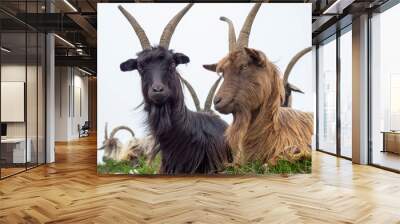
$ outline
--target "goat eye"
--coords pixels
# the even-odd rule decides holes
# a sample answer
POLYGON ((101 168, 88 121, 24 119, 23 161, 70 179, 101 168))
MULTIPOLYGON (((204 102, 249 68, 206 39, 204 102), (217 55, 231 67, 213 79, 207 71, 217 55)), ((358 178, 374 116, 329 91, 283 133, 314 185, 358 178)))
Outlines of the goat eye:
POLYGON ((137 70, 140 72, 144 71, 143 70, 142 66, 139 64, 137 66, 137 70))
POLYGON ((241 71, 247 69, 248 67, 248 65, 241 65, 240 68, 241 71))

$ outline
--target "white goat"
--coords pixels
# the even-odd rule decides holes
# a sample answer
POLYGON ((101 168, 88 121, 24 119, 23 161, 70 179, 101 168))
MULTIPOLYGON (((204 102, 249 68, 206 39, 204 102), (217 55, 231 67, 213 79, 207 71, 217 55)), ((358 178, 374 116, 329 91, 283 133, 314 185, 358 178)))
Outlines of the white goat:
POLYGON ((132 165, 136 166, 140 157, 144 157, 148 163, 151 163, 157 153, 157 147, 154 146, 154 139, 150 135, 143 138, 136 138, 134 133, 129 127, 125 126, 119 126, 113 129, 108 137, 107 122, 105 128, 105 137, 102 145, 98 150, 104 150, 103 162, 110 159, 117 161, 131 161, 132 165), (119 130, 126 130, 132 135, 128 142, 124 144, 117 138, 115 136, 119 130))

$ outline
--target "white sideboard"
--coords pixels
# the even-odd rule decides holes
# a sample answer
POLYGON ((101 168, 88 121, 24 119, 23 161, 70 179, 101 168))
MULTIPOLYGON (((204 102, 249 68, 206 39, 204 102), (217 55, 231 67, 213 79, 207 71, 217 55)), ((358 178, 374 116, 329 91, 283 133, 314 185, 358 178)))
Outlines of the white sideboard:
POLYGON ((28 138, 26 142, 25 143, 25 138, 7 138, 5 139, 1 139, 1 144, 6 146, 8 147, 12 147, 13 151, 12 156, 13 157, 12 162, 15 163, 20 163, 31 162, 32 156, 31 149, 32 143, 31 139, 28 138), (27 142, 26 153, 25 155, 25 145, 27 142))

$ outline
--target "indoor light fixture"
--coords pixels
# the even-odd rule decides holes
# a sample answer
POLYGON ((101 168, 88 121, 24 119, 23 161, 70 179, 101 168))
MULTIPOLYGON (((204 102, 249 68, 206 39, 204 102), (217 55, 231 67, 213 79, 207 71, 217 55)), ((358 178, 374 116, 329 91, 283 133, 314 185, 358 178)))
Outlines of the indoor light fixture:
POLYGON ((73 11, 78 12, 78 10, 67 0, 63 0, 65 4, 67 4, 73 11))
POLYGON ((85 70, 78 67, 78 71, 79 70, 84 73, 90 76, 91 76, 93 75, 89 72, 85 70))
POLYGON ((7 53, 10 53, 12 51, 4 47, 1 47, 1 49, 0 47, 1 51, 3 51, 7 53))
POLYGON ((73 48, 75 48, 75 45, 65 39, 60 36, 56 34, 54 34, 55 36, 56 37, 60 40, 62 41, 73 48))

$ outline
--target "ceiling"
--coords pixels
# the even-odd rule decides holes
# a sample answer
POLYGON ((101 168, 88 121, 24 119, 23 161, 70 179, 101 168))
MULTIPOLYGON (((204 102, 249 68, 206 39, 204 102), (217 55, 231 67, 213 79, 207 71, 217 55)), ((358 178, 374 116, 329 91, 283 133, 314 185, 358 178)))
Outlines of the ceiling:
MULTIPOLYGON (((58 36, 55 41, 56 47, 56 64, 61 65, 82 66, 94 71, 96 70, 97 26, 97 3, 116 2, 133 2, 135 1, 99 0, 48 0, 47 8, 45 0, 1 0, 0 5, 0 21, 3 32, 18 32, 27 28, 31 30, 42 32, 55 32, 58 36), (51 8, 52 13, 49 13, 51 8)), ((335 25, 338 20, 342 20, 347 17, 351 24, 351 17, 376 7, 386 2, 388 0, 286 0, 272 0, 269 2, 312 3, 313 12, 312 21, 313 42, 315 43, 335 32, 335 25)), ((17 42, 20 41, 18 37, 13 38, 9 37, 17 42)), ((210 0, 206 1, 199 0, 196 2, 210 2, 210 0)), ((211 1, 214 2, 225 2, 223 1, 211 1)), ((144 0, 143 2, 152 2, 144 0)))

